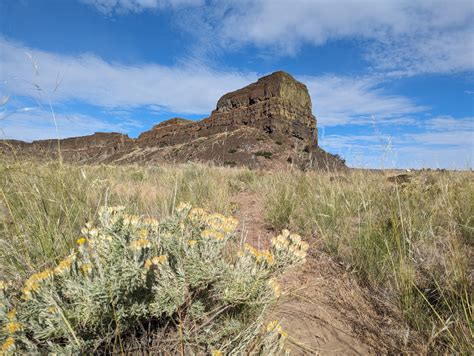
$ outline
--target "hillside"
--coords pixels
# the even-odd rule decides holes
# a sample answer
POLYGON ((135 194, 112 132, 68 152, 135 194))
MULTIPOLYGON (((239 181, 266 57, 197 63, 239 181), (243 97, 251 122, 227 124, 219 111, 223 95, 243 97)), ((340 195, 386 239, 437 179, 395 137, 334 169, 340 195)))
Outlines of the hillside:
POLYGON ((318 145, 316 119, 312 112, 311 98, 305 85, 297 81, 290 74, 280 71, 261 78, 256 82, 236 91, 223 95, 219 100, 215 109, 210 116, 199 121, 193 121, 180 118, 174 118, 154 126, 151 130, 143 132, 136 140, 120 133, 97 133, 87 136, 62 139, 41 140, 30 143, 13 140, 3 141, 2 150, 4 154, 14 154, 50 158, 55 158, 60 150, 63 159, 70 162, 88 164, 104 163, 113 164, 183 162, 212 162, 218 165, 235 166, 244 166, 252 168, 277 169, 294 166, 303 170, 312 169, 338 169, 346 167, 343 161, 321 149, 318 145))

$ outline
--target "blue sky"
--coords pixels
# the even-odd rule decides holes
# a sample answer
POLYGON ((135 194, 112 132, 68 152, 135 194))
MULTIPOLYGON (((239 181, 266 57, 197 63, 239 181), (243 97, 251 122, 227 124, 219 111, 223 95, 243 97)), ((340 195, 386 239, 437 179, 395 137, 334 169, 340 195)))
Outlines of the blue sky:
POLYGON ((176 116, 197 119, 208 116, 221 95, 246 85, 261 76, 277 70, 285 70, 307 85, 313 100, 313 111, 318 120, 320 144, 325 150, 343 155, 351 166, 382 168, 418 168, 422 167, 466 169, 474 166, 474 5, 473 1, 387 0, 117 0, 0 0, 0 137, 27 140, 84 135, 99 131, 120 131, 134 137, 161 121, 176 116))

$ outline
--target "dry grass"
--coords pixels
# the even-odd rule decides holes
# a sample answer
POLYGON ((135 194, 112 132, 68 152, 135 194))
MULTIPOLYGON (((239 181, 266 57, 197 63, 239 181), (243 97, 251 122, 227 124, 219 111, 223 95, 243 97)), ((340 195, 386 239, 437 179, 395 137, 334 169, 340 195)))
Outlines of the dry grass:
POLYGON ((262 192, 266 200, 266 219, 270 226, 291 228, 305 236, 312 236, 321 246, 355 271, 362 282, 383 292, 398 303, 409 325, 427 336, 428 349, 447 352, 470 353, 471 349, 473 322, 472 298, 473 294, 474 194, 473 174, 469 172, 419 172, 408 182, 401 184, 388 181, 386 173, 372 173, 365 171, 354 171, 343 176, 309 173, 281 173, 268 175, 255 190, 262 192))
POLYGON ((418 172, 410 182, 402 185, 387 181, 387 174, 355 171, 336 178, 330 173, 265 172, 194 165, 149 167, 71 166, 56 163, 40 164, 29 162, 4 163, 0 164, 0 274, 11 280, 20 280, 33 271, 56 262, 68 253, 84 223, 97 220, 98 207, 105 204, 127 206, 130 213, 142 213, 160 218, 170 215, 178 201, 189 201, 194 205, 225 214, 236 213, 230 198, 238 191, 252 190, 264 198, 266 222, 275 230, 286 228, 297 231, 312 243, 319 245, 357 272, 362 282, 383 292, 398 304, 410 326, 425 334, 427 346, 431 351, 470 353, 473 324, 473 291, 474 195, 473 173, 467 172, 418 172))

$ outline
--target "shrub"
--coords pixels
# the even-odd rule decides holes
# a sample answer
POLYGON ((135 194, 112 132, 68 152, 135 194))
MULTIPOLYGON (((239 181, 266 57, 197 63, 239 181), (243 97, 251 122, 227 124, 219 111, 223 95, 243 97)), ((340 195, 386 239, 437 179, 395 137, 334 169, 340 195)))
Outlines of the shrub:
POLYGON ((225 162, 224 160, 224 166, 234 167, 238 164, 234 161, 230 161, 226 160, 225 162))
POLYGON ((258 151, 254 153, 256 157, 257 156, 261 156, 266 158, 267 159, 271 159, 272 155, 273 155, 272 152, 266 151, 258 151))
POLYGON ((249 245, 239 248, 233 239, 237 220, 218 214, 210 214, 189 204, 180 204, 173 215, 160 222, 153 219, 127 215, 122 207, 100 209, 98 227, 87 225, 77 243, 78 247, 52 269, 47 269, 30 276, 19 292, 7 282, 0 282, 0 338, 3 352, 56 353, 126 352, 130 338, 152 340, 161 353, 244 353, 271 354, 281 351, 286 334, 276 320, 264 326, 264 312, 278 298, 280 291, 276 278, 289 267, 304 261, 307 247, 298 235, 291 235, 286 230, 273 240, 270 250, 257 250, 249 245))
POLYGON ((274 144, 281 145, 284 143, 282 141, 278 140, 274 142, 276 143, 274 144))

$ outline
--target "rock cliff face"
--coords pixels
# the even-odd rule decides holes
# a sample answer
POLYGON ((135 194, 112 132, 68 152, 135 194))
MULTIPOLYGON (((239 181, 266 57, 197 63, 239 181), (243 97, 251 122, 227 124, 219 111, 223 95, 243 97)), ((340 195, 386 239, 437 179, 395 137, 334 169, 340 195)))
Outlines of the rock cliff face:
POLYGON ((248 166, 254 168, 283 168, 287 166, 295 166, 302 169, 321 168, 339 169, 345 167, 344 162, 318 148, 316 120, 312 113, 311 99, 305 85, 297 81, 287 73, 280 71, 261 78, 256 82, 221 97, 210 116, 200 121, 192 121, 180 118, 174 118, 158 124, 135 139, 119 133, 98 133, 88 136, 59 140, 45 140, 26 143, 19 141, 4 141, 0 149, 5 155, 15 151, 21 154, 50 158, 57 156, 59 147, 63 158, 72 162, 89 163, 149 163, 199 161, 203 162, 207 161, 232 166, 248 166))
POLYGON ((293 136, 309 142, 317 147, 316 119, 312 113, 311 99, 305 85, 297 81, 287 73, 279 71, 264 77, 244 88, 224 95, 217 103, 217 108, 213 112, 210 119, 226 126, 247 125, 257 128, 270 135, 276 135, 293 136))

